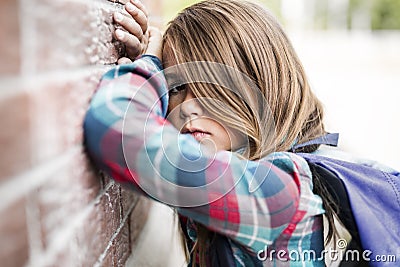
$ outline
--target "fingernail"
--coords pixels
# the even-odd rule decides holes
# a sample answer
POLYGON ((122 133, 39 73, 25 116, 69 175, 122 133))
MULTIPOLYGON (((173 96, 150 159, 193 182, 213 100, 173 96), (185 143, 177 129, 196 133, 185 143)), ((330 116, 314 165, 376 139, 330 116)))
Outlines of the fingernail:
POLYGON ((127 3, 126 4, 126 8, 127 10, 132 12, 133 11, 137 8, 132 4, 129 2, 127 3))
POLYGON ((114 15, 114 17, 117 22, 121 22, 123 19, 123 15, 121 13, 117 12, 115 12, 114 15))
POLYGON ((115 33, 118 39, 123 40, 125 35, 125 34, 122 30, 118 29, 115 31, 115 33))

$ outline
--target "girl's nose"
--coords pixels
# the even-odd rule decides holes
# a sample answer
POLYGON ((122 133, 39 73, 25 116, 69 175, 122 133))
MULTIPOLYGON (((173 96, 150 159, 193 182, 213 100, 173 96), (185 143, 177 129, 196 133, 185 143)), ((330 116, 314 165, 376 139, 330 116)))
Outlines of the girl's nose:
POLYGON ((180 107, 180 115, 183 119, 188 118, 192 118, 190 117, 196 116, 198 117, 203 115, 203 110, 201 105, 196 97, 190 89, 188 89, 185 97, 180 107))

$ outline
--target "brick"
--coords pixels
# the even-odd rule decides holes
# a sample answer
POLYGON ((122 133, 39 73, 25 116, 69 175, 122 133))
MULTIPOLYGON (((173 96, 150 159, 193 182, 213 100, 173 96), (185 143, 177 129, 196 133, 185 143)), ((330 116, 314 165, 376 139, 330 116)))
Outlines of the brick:
POLYGON ((2 119, 2 131, 0 131, 0 144, 2 148, 0 155, 2 159, 0 163, 0 181, 24 171, 35 165, 39 164, 62 153, 71 147, 83 143, 83 130, 82 123, 91 98, 101 76, 109 68, 96 68, 91 70, 84 71, 80 74, 65 72, 61 78, 59 74, 40 77, 31 77, 26 80, 14 80, 0 85, 0 90, 14 91, 0 97, 0 115, 2 119))
POLYGON ((112 247, 107 251, 102 261, 97 262, 101 255, 105 250, 110 241, 110 236, 106 235, 104 226, 101 221, 104 219, 103 206, 98 205, 93 207, 88 216, 76 230, 74 234, 70 240, 66 240, 67 243, 64 250, 59 251, 55 258, 56 262, 55 266, 94 266, 98 263, 102 266, 113 266, 113 251, 112 247))
POLYGON ((101 197, 100 203, 102 208, 99 212, 101 216, 101 227, 103 230, 104 240, 110 240, 110 239, 114 233, 118 228, 120 224, 120 218, 121 218, 119 201, 120 201, 119 189, 119 185, 113 184, 107 192, 101 197))
POLYGON ((122 217, 126 216, 129 211, 130 213, 130 207, 135 203, 139 201, 140 196, 136 193, 129 189, 124 187, 125 186, 121 186, 121 196, 120 198, 122 211, 121 215, 122 217))
POLYGON ((0 213, 0 258, 2 266, 12 267, 23 266, 26 261, 27 261, 29 252, 25 208, 25 199, 20 199, 14 203, 5 210, 0 213))
POLYGON ((104 259, 100 264, 100 266, 105 267, 110 267, 115 266, 115 259, 113 251, 112 250, 108 252, 104 259))
MULTIPOLYGON (((52 266, 94 266, 99 256, 105 248, 108 241, 104 237, 102 233, 103 231, 101 224, 99 222, 99 214, 97 211, 97 207, 91 205, 91 209, 87 217, 82 221, 76 226, 73 233, 66 238, 61 238, 53 243, 43 252, 49 257, 46 262, 32 263, 33 266, 37 265, 52 266), (57 242, 62 242, 63 244, 61 248, 53 252, 49 252, 57 242)), ((66 232, 65 228, 60 227, 58 230, 59 233, 66 232)), ((43 256, 39 255, 38 258, 44 258, 43 256)), ((74 224, 72 220, 69 224, 74 224)))
POLYGON ((118 1, 114 0, 106 0, 112 3, 118 3, 123 5, 125 4, 130 0, 116 0, 118 1))
MULTIPOLYGON (((94 266, 97 260, 106 247, 109 241, 109 237, 105 237, 103 226, 101 222, 103 215, 103 207, 99 205, 94 206, 89 215, 78 229, 76 230, 74 243, 80 249, 77 253, 69 255, 76 258, 76 262, 71 264, 64 264, 60 266, 94 266)), ((68 252, 70 253, 61 252, 65 254, 74 253, 73 251, 68 252)))
POLYGON ((5 180, 7 177, 12 176, 27 169, 31 166, 30 147, 30 137, 31 133, 30 122, 30 112, 31 110, 29 94, 25 91, 20 89, 23 87, 21 83, 15 82, 1 88, 9 87, 18 92, 0 99, 0 116, 2 119, 2 128, 0 132, 0 159, 0 182, 5 180))
POLYGON ((32 81, 35 85, 31 96, 32 116, 32 143, 33 163, 38 164, 62 153, 69 148, 77 145, 83 143, 83 120, 91 98, 97 86, 99 78, 104 71, 96 70, 84 71, 78 75, 66 72, 61 78, 55 75, 44 78, 40 81, 32 81))
POLYGON ((0 41, 0 75, 6 75, 15 74, 20 71, 20 62, 21 58, 20 51, 20 37, 19 10, 19 1, 11 0, 2 0, 0 3, 0 41))
POLYGON ((102 189, 104 189, 108 187, 110 183, 114 183, 114 180, 108 175, 104 172, 102 171, 101 170, 99 176, 100 174, 102 181, 102 189))
MULTIPOLYGON (((106 245, 117 230, 120 225, 121 221, 120 198, 119 185, 113 184, 101 197, 99 203, 96 207, 96 216, 91 216, 97 221, 95 222, 99 225, 102 232, 100 233, 102 242, 106 245)), ((105 246, 102 248, 105 249, 105 246)))
POLYGON ((41 218, 40 219, 42 231, 43 245, 45 249, 53 242, 58 233, 63 230, 63 227, 69 227, 70 221, 94 200, 100 189, 100 181, 90 166, 89 162, 83 154, 83 151, 78 151, 74 156, 73 154, 68 162, 48 178, 46 183, 39 187, 36 191, 41 218))
MULTIPOLYGON (((97 197, 99 198, 93 205, 93 199, 100 187, 100 182, 97 178, 97 186, 90 186, 91 182, 79 182, 80 179, 84 179, 85 175, 77 173, 73 176, 67 175, 55 175, 55 180, 41 187, 37 192, 40 210, 43 244, 43 253, 47 257, 37 256, 48 260, 40 264, 55 266, 93 266, 105 250, 115 232, 116 232, 120 225, 120 196, 119 185, 113 184, 108 190, 97 197), (58 250, 52 251, 55 245, 60 243, 59 242, 63 243, 58 250), (68 235, 63 237, 64 233, 68 235)), ((76 165, 64 168, 68 170, 79 168, 80 157, 75 157, 76 165)), ((59 173, 64 173, 61 169, 59 173)))
MULTIPOLYGON (((80 250, 79 254, 85 255, 84 259, 80 266, 92 266, 96 263, 102 266, 123 266, 130 254, 132 246, 130 242, 131 240, 131 224, 130 217, 124 222, 122 228, 113 241, 111 238, 116 232, 121 225, 120 220, 115 216, 118 211, 118 205, 119 185, 114 185, 101 198, 98 204, 94 208, 85 222, 76 234, 77 241, 76 242, 80 250), (106 250, 109 245, 111 246, 106 250)), ((140 201, 132 204, 137 212, 142 214, 146 214, 147 210, 138 211, 146 206, 140 205, 140 201)), ((145 221, 146 216, 142 216, 142 220, 135 221, 135 226, 137 230, 142 228, 145 221)), ((79 265, 75 263, 74 265, 79 265)))
POLYGON ((116 266, 120 267, 125 266, 125 264, 131 253, 130 234, 130 229, 129 224, 130 223, 126 222, 117 236, 113 242, 114 266, 116 266))
MULTIPOLYGON (((0 115, 2 119, 2 130, 0 134, 0 183, 16 175, 25 173, 34 167, 52 164, 50 160, 58 158, 81 145, 83 140, 82 123, 90 99, 105 68, 95 69, 87 65, 112 65, 124 51, 123 46, 111 36, 114 30, 112 12, 122 9, 122 5, 112 1, 99 0, 91 1, 50 0, 20 1, 5 0, 0 2, 0 37, 2 41, 0 45, 0 79, 6 76, 17 79, 24 65, 24 79, 14 81, 9 90, 13 94, 0 96, 0 115), (24 47, 23 56, 19 48, 24 47)), ((101 258, 101 266, 124 266, 132 250, 132 246, 147 219, 149 200, 139 197, 134 193, 112 182, 109 177, 94 170, 82 150, 77 150, 74 155, 51 175, 45 179, 46 183, 34 188, 30 192, 32 203, 20 198, 0 213, 0 259, 3 266, 92 266, 101 258), (27 202, 30 208, 35 208, 34 214, 26 213, 27 202), (110 240, 120 228, 114 240, 110 240), (128 215, 128 221, 121 220, 128 215), (28 228, 28 223, 36 225, 28 228)), ((144 0, 153 18, 158 18, 159 1, 144 0)), ((0 92, 5 89, 1 83, 0 92)), ((127 0, 119 0, 121 4, 127 0)))
POLYGON ((116 40, 113 36, 114 27, 112 17, 113 12, 122 8, 121 4, 115 4, 105 1, 76 1, 62 0, 58 1, 48 0, 37 0, 35 4, 36 8, 35 12, 31 14, 32 23, 35 25, 36 45, 32 52, 36 57, 36 71, 42 71, 97 64, 111 64, 116 62, 120 54, 124 54, 124 49, 121 43, 116 40))
MULTIPOLYGON (((129 214, 128 220, 126 221, 118 234, 112 242, 111 246, 106 255, 100 266, 125 266, 126 263, 135 245, 131 243, 132 239, 132 234, 138 236, 145 223, 147 219, 149 200, 145 198, 140 197, 136 203, 134 209, 133 209, 137 214, 141 214, 140 219, 136 217, 132 226, 132 216, 129 214), (134 229, 134 233, 132 233, 132 229, 134 229)), ((136 241, 136 237, 134 240, 136 241)))

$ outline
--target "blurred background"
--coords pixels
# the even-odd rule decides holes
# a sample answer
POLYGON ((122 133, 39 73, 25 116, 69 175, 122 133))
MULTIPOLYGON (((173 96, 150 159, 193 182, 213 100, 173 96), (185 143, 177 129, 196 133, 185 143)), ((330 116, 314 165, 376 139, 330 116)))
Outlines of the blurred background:
MULTIPOLYGON (((358 156, 375 160, 400 170, 400 157, 397 152, 400 151, 400 110, 398 103, 400 92, 400 0, 262 0, 257 2, 263 5, 273 13, 284 26, 305 68, 313 89, 325 106, 326 115, 325 119, 328 132, 340 132, 339 147, 358 156)), ((179 10, 198 1, 164 0, 163 17, 166 22, 174 17, 179 10)))

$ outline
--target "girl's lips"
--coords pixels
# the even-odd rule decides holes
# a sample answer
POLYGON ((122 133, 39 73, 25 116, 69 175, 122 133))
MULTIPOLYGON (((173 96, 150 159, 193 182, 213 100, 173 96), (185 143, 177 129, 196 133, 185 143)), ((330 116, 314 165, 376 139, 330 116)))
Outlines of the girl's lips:
POLYGON ((200 142, 202 139, 207 138, 211 136, 211 133, 205 131, 199 128, 191 127, 186 127, 182 129, 181 133, 184 134, 189 134, 193 136, 196 140, 200 142))
POLYGON ((190 133, 196 140, 200 142, 202 139, 210 137, 210 134, 205 132, 197 131, 193 131, 195 132, 190 132, 190 133))

